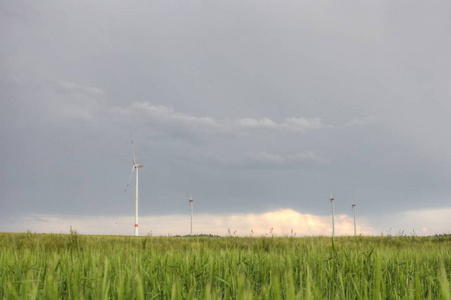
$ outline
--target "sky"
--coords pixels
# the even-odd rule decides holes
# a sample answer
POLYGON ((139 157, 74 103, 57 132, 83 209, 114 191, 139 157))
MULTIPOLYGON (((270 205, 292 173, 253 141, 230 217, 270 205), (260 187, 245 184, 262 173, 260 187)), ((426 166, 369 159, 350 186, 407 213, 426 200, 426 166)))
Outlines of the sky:
POLYGON ((364 235, 431 235, 451 232, 451 140, 449 136, 451 104, 451 3, 447 1, 242 1, 18 1, 0 0, 0 232, 23 232, 68 233, 71 226, 83 234, 134 234, 134 183, 124 192, 132 167, 132 134, 137 162, 145 166, 139 170, 139 225, 141 235, 183 235, 189 233, 189 206, 186 194, 194 196, 193 233, 246 236, 283 235, 331 235, 331 215, 330 194, 333 190, 337 235, 353 235, 352 203, 356 203, 357 231, 364 235))

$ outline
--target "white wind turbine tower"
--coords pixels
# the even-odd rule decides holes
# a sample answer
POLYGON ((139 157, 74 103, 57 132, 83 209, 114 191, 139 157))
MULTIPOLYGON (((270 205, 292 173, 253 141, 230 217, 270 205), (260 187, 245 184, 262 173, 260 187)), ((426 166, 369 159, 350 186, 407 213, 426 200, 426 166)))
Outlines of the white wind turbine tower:
POLYGON ((193 203, 194 201, 193 196, 190 196, 186 195, 188 199, 190 207, 190 237, 192 234, 193 216, 193 203))
POLYGON ((332 213, 332 237, 336 236, 335 235, 334 217, 334 201, 333 192, 331 191, 330 201, 331 205, 332 213))
POLYGON ((136 161, 135 157, 134 148, 133 137, 132 140, 132 169, 127 186, 125 190, 125 192, 130 184, 133 173, 134 171, 135 173, 135 220, 134 231, 134 235, 136 236, 140 235, 138 233, 138 169, 143 167, 143 164, 137 164, 136 161))
POLYGON ((354 220, 354 235, 355 237, 357 232, 356 227, 356 204, 354 203, 352 203, 353 216, 354 220))

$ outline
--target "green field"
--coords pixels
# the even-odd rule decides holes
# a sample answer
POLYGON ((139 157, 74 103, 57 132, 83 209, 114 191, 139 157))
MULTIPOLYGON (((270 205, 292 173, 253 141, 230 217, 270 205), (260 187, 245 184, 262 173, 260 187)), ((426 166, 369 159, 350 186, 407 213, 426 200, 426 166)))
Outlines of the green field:
POLYGON ((389 236, 381 237, 340 237, 334 239, 322 237, 146 237, 85 236, 74 231, 66 235, 37 234, 27 233, 22 234, 0 233, 0 298, 5 299, 228 299, 450 299, 451 249, 451 239, 449 235, 430 237, 389 236))

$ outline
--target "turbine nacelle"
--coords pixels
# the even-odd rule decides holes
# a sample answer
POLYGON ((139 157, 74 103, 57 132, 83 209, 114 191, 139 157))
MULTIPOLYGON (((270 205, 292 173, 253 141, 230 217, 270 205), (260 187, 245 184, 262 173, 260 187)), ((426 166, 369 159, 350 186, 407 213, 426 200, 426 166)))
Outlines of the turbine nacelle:
POLYGON ((142 168, 143 166, 143 164, 134 164, 134 166, 132 167, 137 168, 142 168))
POLYGON ((186 196, 188 199, 190 203, 194 202, 193 196, 188 196, 188 194, 186 194, 186 196))

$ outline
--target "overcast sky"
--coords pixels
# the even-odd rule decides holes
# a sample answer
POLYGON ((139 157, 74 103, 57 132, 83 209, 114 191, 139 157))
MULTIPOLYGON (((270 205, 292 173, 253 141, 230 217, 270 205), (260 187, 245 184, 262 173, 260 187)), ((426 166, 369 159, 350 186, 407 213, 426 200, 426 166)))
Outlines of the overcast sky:
POLYGON ((139 174, 141 234, 186 234, 189 230, 189 209, 185 193, 194 195, 195 232, 226 234, 228 229, 241 235, 268 233, 271 227, 279 235, 296 233, 302 235, 330 234, 330 190, 334 191, 339 234, 352 234, 352 202, 356 202, 359 232, 363 234, 396 234, 400 232, 422 234, 449 233, 451 226, 451 117, 451 3, 447 1, 261 1, 14 1, 0 0, 0 231, 68 232, 70 224, 84 233, 133 234, 134 190, 124 191, 132 167, 130 134, 133 134, 137 162, 144 164, 139 174))

